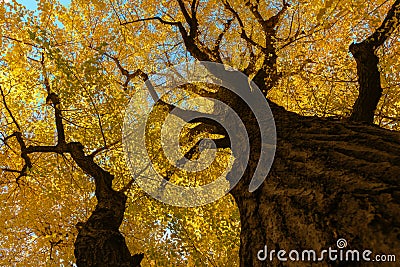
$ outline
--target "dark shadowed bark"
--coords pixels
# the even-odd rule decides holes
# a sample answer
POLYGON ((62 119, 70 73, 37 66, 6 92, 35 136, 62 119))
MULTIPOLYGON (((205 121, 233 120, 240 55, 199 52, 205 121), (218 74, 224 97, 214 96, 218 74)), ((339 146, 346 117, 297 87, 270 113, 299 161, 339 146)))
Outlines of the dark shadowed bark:
MULTIPOLYGON (((250 159, 246 170, 240 182, 231 192, 239 208, 241 219, 240 266, 279 266, 275 255, 273 261, 260 261, 257 257, 257 252, 267 246, 269 250, 275 250, 275 254, 281 249, 288 251, 295 249, 299 251, 313 249, 318 253, 330 247, 337 249, 336 242, 340 237, 348 241, 347 249, 370 250, 375 254, 389 254, 400 255, 400 185, 400 133, 364 124, 312 117, 306 117, 290 112, 270 101, 270 106, 274 115, 277 132, 277 149, 273 166, 267 178, 260 188, 253 192, 249 193, 249 185, 259 159, 261 139, 257 121, 247 105, 237 96, 230 91, 221 88, 215 98, 228 104, 238 113, 245 124, 250 141, 250 159)), ((326 254, 320 266, 358 266, 353 262, 347 263, 330 262, 326 254)), ((290 266, 309 266, 310 262, 293 262, 290 266)))
POLYGON ((94 178, 96 187, 96 197, 98 202, 95 209, 92 214, 86 222, 77 224, 77 227, 79 232, 75 244, 75 254, 77 266, 82 267, 102 266, 106 267, 111 266, 118 266, 135 267, 139 266, 144 254, 131 255, 122 234, 120 233, 119 228, 122 222, 125 210, 125 205, 127 197, 124 193, 116 191, 112 189, 112 181, 114 177, 108 172, 99 167, 93 160, 91 156, 85 156, 82 145, 78 143, 70 143, 68 146, 68 151, 79 167, 94 178))
MULTIPOLYGON (((275 120, 277 132, 277 149, 273 166, 264 183, 255 192, 248 192, 249 184, 260 157, 261 136, 257 121, 250 109, 237 95, 223 89, 217 92, 199 91, 194 93, 224 101, 241 117, 249 134, 250 148, 250 160, 241 181, 231 192, 239 208, 241 221, 240 246, 240 267, 289 265, 294 266, 309 266, 311 262, 278 262, 276 256, 272 260, 260 261, 256 256, 266 245, 269 251, 290 250, 295 249, 299 251, 313 249, 318 253, 329 247, 336 249, 336 242, 340 237, 348 241, 347 249, 372 250, 371 258, 377 254, 394 254, 400 258, 400 133, 365 124, 359 122, 373 123, 375 110, 382 94, 378 64, 377 50, 399 25, 400 13, 400 0, 396 0, 380 27, 370 36, 360 43, 352 44, 349 49, 356 61, 359 86, 359 95, 355 103, 349 122, 313 117, 304 117, 288 111, 271 102, 270 104, 275 120)), ((82 144, 78 142, 68 143, 65 136, 59 97, 51 91, 48 80, 43 73, 48 96, 46 102, 53 106, 58 140, 55 146, 28 146, 25 142, 21 128, 6 103, 5 95, 0 87, 1 99, 17 131, 4 139, 16 138, 24 164, 21 170, 5 170, 19 174, 17 181, 32 168, 31 153, 69 154, 77 165, 95 181, 97 205, 88 220, 77 224, 78 232, 74 251, 78 267, 139 267, 144 254, 131 255, 124 238, 119 229, 123 219, 127 197, 123 192, 115 191, 112 187, 113 175, 100 167, 94 160, 95 154, 86 155, 82 144)), ((244 1, 244 5, 261 28, 260 44, 248 34, 240 14, 225 0, 221 1, 233 19, 228 20, 215 41, 215 47, 207 47, 201 40, 197 12, 199 1, 192 0, 189 9, 183 0, 177 0, 184 21, 169 21, 159 17, 145 18, 120 24, 123 25, 141 21, 155 20, 168 26, 177 27, 187 51, 197 60, 222 63, 219 46, 224 35, 229 29, 233 20, 237 22, 240 36, 250 48, 248 64, 242 71, 245 75, 254 74, 253 79, 266 97, 269 90, 279 82, 280 75, 277 69, 276 32, 280 19, 290 5, 283 0, 281 10, 269 18, 264 18, 259 10, 258 1, 244 1), (257 62, 262 62, 262 66, 256 71, 257 62), (260 51, 257 56, 254 51, 260 51)), ((115 62, 126 80, 121 84, 126 90, 130 81, 137 76, 147 80, 147 75, 140 70, 131 73, 124 69, 117 58, 105 54, 115 62)), ((216 124, 206 120, 197 119, 200 124, 194 131, 211 131, 225 136, 226 131, 216 124)), ((325 266, 357 266, 354 262, 329 261, 326 256, 318 265, 325 266)), ((215 143, 220 147, 230 147, 230 142, 226 137, 215 143)), ((159 105, 172 110, 173 106, 159 101, 159 105)), ((193 147, 187 154, 197 153, 193 147)))
MULTIPOLYGON (((363 42, 351 45, 350 50, 356 59, 359 78, 360 94, 354 106, 350 122, 338 121, 313 117, 303 117, 285 110, 274 103, 270 103, 277 129, 277 148, 275 160, 270 173, 259 189, 250 194, 248 187, 260 155, 260 133, 255 119, 246 105, 236 96, 222 90, 213 96, 231 106, 239 115, 245 124, 249 136, 251 147, 250 159, 242 180, 231 192, 237 203, 241 215, 240 254, 240 266, 310 266, 312 262, 278 262, 274 256, 274 262, 258 260, 257 253, 265 247, 276 252, 282 249, 288 251, 295 249, 299 251, 313 249, 318 253, 327 248, 337 249, 336 242, 340 237, 348 241, 347 249, 371 250, 374 254, 391 254, 400 255, 400 133, 358 123, 363 122, 372 123, 375 109, 382 93, 376 50, 391 34, 398 24, 400 0, 396 0, 381 26, 363 42)), ((275 29, 279 22, 279 17, 287 9, 287 4, 283 1, 283 8, 277 15, 267 19, 262 18, 257 5, 248 1, 244 2, 264 30, 265 44, 257 43, 247 35, 239 14, 230 6, 228 1, 222 1, 237 21, 242 30, 241 37, 249 46, 265 52, 264 64, 253 80, 265 95, 280 78, 276 69, 275 29)), ((198 27, 195 13, 189 15, 184 5, 180 6, 191 34, 187 33, 181 22, 168 22, 158 18, 150 18, 179 28, 187 50, 198 60, 205 60, 220 63, 220 59, 215 50, 207 50, 202 43, 198 42, 198 27)), ((355 262, 330 262, 326 256, 317 266, 358 266, 355 262)), ((255 55, 250 54, 249 65, 242 73, 248 74, 253 71, 255 55)), ((392 266, 388 263, 384 266, 392 266)))
POLYGON ((30 147, 26 148, 26 153, 41 152, 69 153, 74 161, 82 170, 93 178, 95 182, 95 195, 98 202, 94 211, 87 221, 77 225, 78 231, 78 235, 75 242, 75 248, 74 252, 76 259, 76 263, 78 267, 108 267, 112 266, 131 267, 139 267, 144 254, 131 255, 127 246, 124 238, 119 229, 123 219, 127 197, 123 192, 115 191, 112 187, 112 183, 114 176, 100 167, 94 160, 95 153, 90 155, 85 155, 84 150, 84 146, 78 142, 66 143, 59 98, 56 94, 51 92, 49 86, 47 86, 48 92, 47 102, 53 105, 55 112, 55 122, 57 130, 58 142, 56 146, 44 147, 30 147))
POLYGON ((388 39, 393 31, 398 27, 400 18, 400 0, 397 0, 392 6, 382 24, 373 34, 360 43, 355 43, 351 44, 349 49, 356 61, 359 87, 359 95, 353 107, 353 111, 349 120, 361 122, 373 123, 375 111, 382 94, 382 91, 379 68, 378 67, 379 59, 376 54, 377 49, 388 39))
MULTIPOLYGON (((267 245, 269 251, 283 249, 288 252, 293 249, 299 250, 314 249, 317 253, 329 247, 336 249, 336 240, 344 237, 349 245, 347 249, 371 250, 375 254, 400 254, 400 189, 399 185, 400 171, 400 134, 372 126, 346 123, 313 117, 302 117, 286 111, 282 108, 272 105, 276 123, 278 138, 276 156, 270 174, 260 188, 252 193, 248 193, 248 184, 251 178, 251 161, 250 167, 239 184, 232 192, 240 211, 241 219, 241 231, 240 266, 279 266, 278 261, 261 261, 257 260, 257 253, 267 245)), ((319 266, 357 266, 354 262, 346 263, 328 262, 326 258, 319 266)), ((291 266, 309 266, 310 262, 292 262, 291 266)), ((396 266, 388 264, 384 266, 396 266)))
MULTIPOLYGON (((115 191, 112 187, 112 181, 114 176, 100 167, 94 160, 95 155, 99 150, 90 155, 85 155, 84 150, 84 146, 78 142, 67 143, 65 135, 60 106, 60 100, 57 94, 51 92, 49 84, 45 77, 45 84, 48 94, 46 102, 53 106, 58 139, 56 145, 52 146, 26 146, 22 133, 18 131, 7 137, 5 141, 10 138, 15 137, 19 144, 24 165, 20 171, 16 170, 10 170, 19 173, 18 181, 20 177, 27 175, 27 170, 32 168, 32 162, 29 156, 33 153, 43 153, 70 154, 75 163, 86 173, 95 179, 95 194, 98 202, 95 209, 92 214, 86 222, 81 222, 77 224, 78 234, 75 244, 75 254, 77 267, 110 267, 112 266, 139 267, 144 254, 131 255, 127 246, 124 238, 119 229, 123 219, 127 197, 123 192, 115 191)), ((18 130, 22 129, 21 128, 8 108, 1 86, 0 89, 4 104, 18 130)))
POLYGON ((359 88, 359 95, 354 105, 350 120, 361 122, 373 123, 375 111, 382 94, 382 89, 380 81, 380 73, 378 67, 379 59, 376 55, 374 50, 370 48, 370 46, 361 43, 359 44, 353 44, 350 46, 350 50, 357 63, 357 69, 359 88))

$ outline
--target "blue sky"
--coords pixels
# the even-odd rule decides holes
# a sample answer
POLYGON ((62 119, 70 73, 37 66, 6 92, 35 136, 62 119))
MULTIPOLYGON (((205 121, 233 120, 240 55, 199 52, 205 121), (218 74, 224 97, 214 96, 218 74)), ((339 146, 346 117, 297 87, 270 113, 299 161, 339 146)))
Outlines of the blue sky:
MULTIPOLYGON (((36 0, 17 0, 17 2, 23 5, 29 9, 32 10, 36 10, 37 8, 36 0)), ((60 3, 67 6, 68 4, 69 6, 70 1, 71 0, 59 0, 60 3)))

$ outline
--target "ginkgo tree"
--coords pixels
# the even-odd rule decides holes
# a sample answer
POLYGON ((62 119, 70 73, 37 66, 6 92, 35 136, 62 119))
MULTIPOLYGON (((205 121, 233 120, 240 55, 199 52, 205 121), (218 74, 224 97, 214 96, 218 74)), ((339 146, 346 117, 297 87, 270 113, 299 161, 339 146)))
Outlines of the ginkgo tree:
MULTIPOLYGON (((2 2, 1 9, 0 146, 2 237, 0 241, 1 264, 15 266, 139 266, 270 266, 279 263, 258 260, 256 253, 266 245, 273 249, 321 249, 335 246, 337 238, 346 238, 352 248, 368 248, 377 253, 398 254, 399 195, 398 190, 400 142, 399 129, 398 35, 399 1, 234 1, 188 1, 178 0, 156 1, 72 1, 68 7, 51 0, 39 0, 35 11, 28 10, 16 1, 2 2), (125 112, 129 100, 142 89, 143 82, 151 75, 167 67, 195 60, 223 63, 239 70, 258 86, 268 100, 275 119, 277 131, 277 148, 275 160, 270 173, 259 189, 249 193, 248 186, 260 154, 260 134, 254 116, 239 98, 223 88, 212 91, 199 90, 197 86, 187 88, 190 94, 208 96, 229 104, 239 115, 250 133, 251 152, 248 166, 240 182, 229 195, 212 204, 194 208, 171 207, 153 199, 135 185, 135 176, 147 171, 139 168, 130 174, 122 148, 122 131, 125 112), (392 131, 368 125, 374 123, 392 131)), ((200 121, 209 134, 225 135, 225 131, 207 121, 200 121)), ((165 174, 169 171, 160 157, 154 167, 165 174)), ((160 99, 156 107, 171 109, 174 104, 160 99)), ((214 177, 220 170, 210 170, 208 179, 214 177)), ((205 182, 207 177, 198 177, 198 182, 205 182)), ((225 144, 220 150, 230 150, 225 144)), ((159 149, 154 141, 154 151, 159 149)))
MULTIPOLYGON (((27 139, 26 145, 48 145, 57 142, 57 128, 54 123, 54 104, 50 94, 60 100, 64 137, 70 141, 81 141, 85 146, 85 151, 92 154, 102 167, 115 174, 114 186, 130 196, 122 228, 131 250, 145 253, 148 265, 186 265, 186 263, 224 265, 237 259, 229 257, 233 254, 237 255, 239 214, 232 199, 221 202, 215 206, 190 210, 165 207, 147 196, 133 184, 125 164, 121 146, 122 111, 134 92, 129 82, 129 90, 113 56, 118 49, 120 40, 126 37, 131 38, 131 33, 120 32, 115 26, 116 33, 109 35, 110 28, 106 25, 90 30, 100 16, 109 17, 103 6, 98 6, 97 11, 90 5, 77 2, 75 8, 68 11, 62 6, 54 3, 42 2, 38 4, 38 12, 29 11, 15 3, 11 6, 4 6, 4 29, 9 29, 2 34, 3 48, 2 59, 4 63, 2 73, 2 144, 2 196, 5 202, 3 217, 5 227, 2 242, 2 264, 40 266, 44 264, 53 265, 71 265, 74 261, 74 244, 79 226, 78 222, 86 220, 93 210, 96 200, 94 195, 93 178, 77 166, 69 156, 50 153, 35 153, 29 156, 32 167, 25 163, 18 151, 21 147, 13 132, 22 132, 22 138, 27 139), (87 38, 96 30, 94 43, 87 38), (108 48, 114 43, 115 51, 108 48), (208 255, 212 249, 214 255, 208 255), (23 207, 19 203, 27 203, 23 207)), ((145 58, 154 47, 150 45, 146 51, 140 46, 136 47, 137 56, 145 58)), ((132 53, 127 48, 123 53, 132 53)))

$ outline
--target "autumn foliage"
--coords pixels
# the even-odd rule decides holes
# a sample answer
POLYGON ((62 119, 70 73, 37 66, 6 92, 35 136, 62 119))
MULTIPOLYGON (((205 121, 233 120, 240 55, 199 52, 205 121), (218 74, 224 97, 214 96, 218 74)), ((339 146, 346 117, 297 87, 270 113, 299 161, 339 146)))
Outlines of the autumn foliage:
MULTIPOLYGON (((0 266, 70 266, 75 262, 74 245, 81 223, 88 219, 98 202, 95 193, 95 178, 77 162, 77 155, 69 144, 81 143, 85 155, 91 155, 94 163, 113 175, 112 188, 128 196, 123 221, 120 229, 132 254, 144 252, 143 266, 235 266, 239 264, 240 229, 240 213, 231 194, 212 204, 195 208, 179 208, 165 205, 151 198, 135 184, 126 164, 121 140, 125 110, 132 96, 139 91, 146 76, 173 65, 194 60, 204 60, 223 63, 238 69, 253 79, 262 81, 259 86, 270 100, 302 116, 333 117, 338 120, 350 117, 359 92, 357 63, 349 49, 350 44, 363 41, 381 25, 394 1, 332 1, 240 1, 178 1, 74 0, 66 6, 55 0, 37 0, 37 10, 29 10, 16 1, 0 1, 0 203, 0 266)), ((400 131, 400 96, 399 29, 395 28, 376 50, 382 95, 375 111, 374 124, 395 131, 400 131)), ((219 170, 210 170, 209 177, 219 170)))

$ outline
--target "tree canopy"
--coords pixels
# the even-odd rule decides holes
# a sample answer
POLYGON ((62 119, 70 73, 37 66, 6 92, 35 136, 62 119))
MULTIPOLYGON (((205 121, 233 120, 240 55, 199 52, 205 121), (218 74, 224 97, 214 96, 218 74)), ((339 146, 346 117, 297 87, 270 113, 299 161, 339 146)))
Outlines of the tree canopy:
MULTIPOLYGON (((112 183, 109 189, 127 196, 120 229, 131 253, 144 253, 143 266, 239 266, 240 230, 240 211, 231 194, 209 205, 192 208, 173 207, 154 200, 135 184, 134 176, 144 170, 139 168, 133 174, 129 171, 123 151, 122 134, 125 111, 132 96, 139 93, 147 77, 173 65, 200 60, 226 64, 242 72, 255 82, 269 100, 299 115, 365 121, 393 131, 400 131, 400 77, 398 20, 399 16, 399 1, 332 1, 241 1, 127 0, 91 1, 73 0, 67 6, 56 0, 37 0, 37 10, 30 10, 14 0, 0 2, 0 191, 1 211, 0 266, 71 266, 75 263, 74 246, 79 230, 101 201, 100 182, 112 183), (379 61, 375 63, 381 92, 367 117, 355 115, 364 84, 363 57, 357 56, 363 43, 379 61), (114 177, 98 181, 96 174, 114 177)), ((174 182, 194 186, 212 181, 226 162, 222 153, 218 165, 195 177, 174 176, 174 182)), ((155 165, 161 172, 166 172, 161 159, 155 165)))

